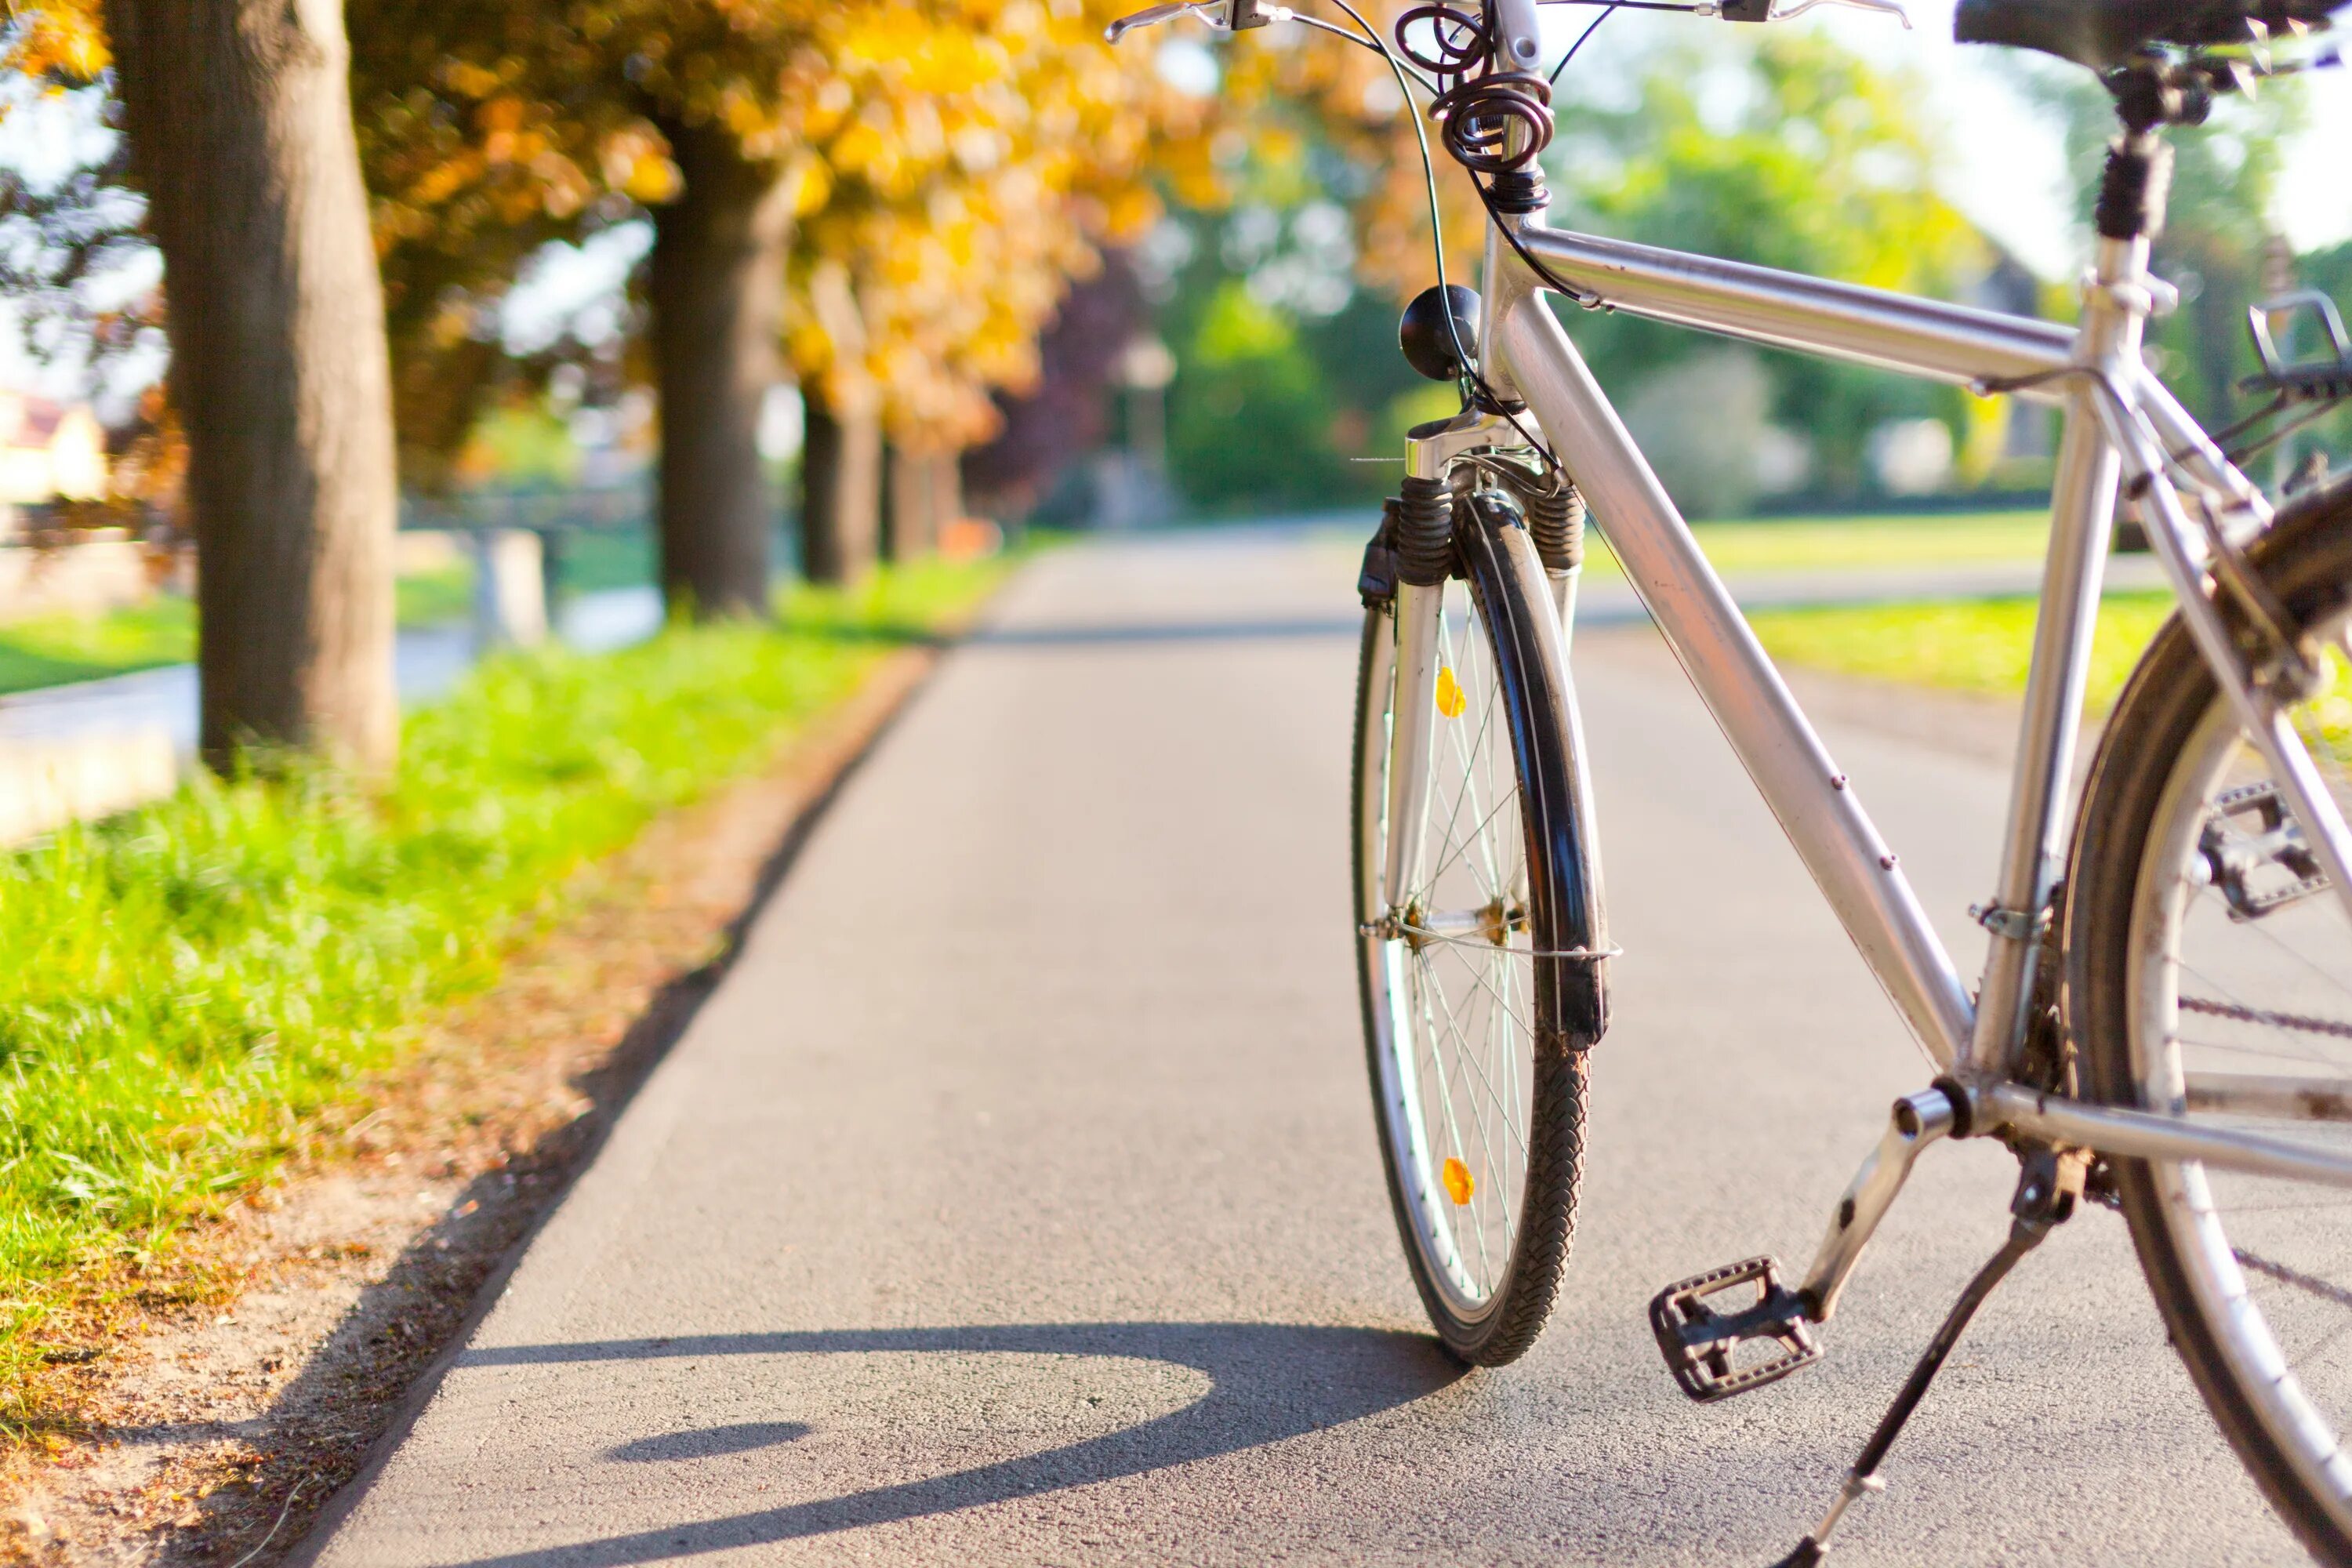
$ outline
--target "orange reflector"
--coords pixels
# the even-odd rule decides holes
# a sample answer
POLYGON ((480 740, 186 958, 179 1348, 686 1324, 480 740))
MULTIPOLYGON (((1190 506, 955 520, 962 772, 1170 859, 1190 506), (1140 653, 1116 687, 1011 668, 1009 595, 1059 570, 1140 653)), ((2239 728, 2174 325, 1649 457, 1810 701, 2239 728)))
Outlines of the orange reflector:
POLYGON ((1465 1205, 1469 1202, 1475 1189, 1475 1181, 1468 1168, 1459 1158, 1448 1156, 1443 1163, 1441 1175, 1444 1184, 1455 1205, 1465 1205))
POLYGON ((1466 706, 1466 696, 1450 666, 1440 666, 1435 687, 1435 705, 1442 715, 1449 719, 1459 717, 1466 706))

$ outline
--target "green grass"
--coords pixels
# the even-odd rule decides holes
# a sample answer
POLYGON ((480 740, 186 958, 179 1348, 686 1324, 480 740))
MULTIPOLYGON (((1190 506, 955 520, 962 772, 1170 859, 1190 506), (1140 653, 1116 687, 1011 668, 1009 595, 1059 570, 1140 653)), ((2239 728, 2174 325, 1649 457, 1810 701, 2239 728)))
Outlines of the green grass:
MULTIPOLYGON (((165 594, 147 603, 94 616, 49 616, 0 625, 0 695, 191 661, 196 649, 196 616, 191 600, 165 594)), ((401 577, 396 585, 396 610, 402 626, 425 626, 464 618, 470 611, 471 574, 463 568, 401 577)))
POLYGON ((194 618, 193 605, 184 598, 163 595, 146 604, 92 616, 44 616, 0 626, 0 694, 68 683, 185 661, 194 655, 194 618))
POLYGON ((780 626, 675 627, 640 647, 594 657, 554 650, 499 657, 477 668, 450 697, 408 716, 396 774, 373 790, 299 768, 273 780, 197 781, 166 802, 0 858, 0 1426, 37 1424, 43 1325, 86 1305, 92 1280, 149 1268, 186 1222, 257 1184, 362 1103, 372 1075, 395 1066, 434 1009, 494 982, 505 953, 559 912, 573 872, 627 844, 652 816, 759 767, 798 726, 842 700, 893 647, 929 635, 972 605, 1003 569, 988 563, 908 567, 852 595, 802 590, 784 598, 780 626))
MULTIPOLYGON (((1774 659, 1832 671, 1990 695, 2022 692, 2037 605, 2032 598, 2009 598, 1761 612, 1749 619, 1774 659)), ((2119 692, 2132 667, 2172 607, 2169 595, 2159 592, 2118 592, 2105 595, 2095 636, 2086 700, 2092 711, 2105 711, 2119 692)))
MULTIPOLYGON (((1775 660, 1838 672, 1989 695, 2011 695, 2022 691, 2036 608, 2031 597, 1999 598, 1759 612, 1750 620, 1775 660)), ((1701 524, 1695 531, 1717 569, 1727 576, 1769 572, 2041 562, 2046 542, 2047 517, 2039 511, 1740 521, 1701 524)), ((2095 643, 2087 700, 2095 712, 2109 706, 2171 605, 2168 594, 2131 592, 2106 595, 2095 643)), ((1616 576, 1622 570, 1603 548, 1588 556, 1588 573, 1616 576)))
POLYGON ((586 530, 561 535, 561 582, 564 593, 583 593, 647 584, 655 581, 656 565, 654 538, 648 530, 586 530))
POLYGON ((395 607, 398 625, 407 628, 431 626, 465 619, 472 614, 473 573, 470 567, 463 566, 404 575, 395 582, 395 607))
MULTIPOLYGON (((1966 514, 1782 519, 1701 523, 1694 531, 1717 571, 1727 575, 1768 572, 2041 561, 2043 554, 2049 520, 2040 511, 2001 511, 1966 514)), ((1595 576, 1622 576, 1622 570, 1604 547, 1589 552, 1587 572, 1595 576)))

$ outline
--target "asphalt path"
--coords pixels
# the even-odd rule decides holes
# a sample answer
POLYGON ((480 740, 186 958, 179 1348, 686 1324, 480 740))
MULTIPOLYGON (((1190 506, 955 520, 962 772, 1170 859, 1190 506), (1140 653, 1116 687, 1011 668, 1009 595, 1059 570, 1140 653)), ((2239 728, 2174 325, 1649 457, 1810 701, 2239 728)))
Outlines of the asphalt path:
MULTIPOLYGON (((2003 1236, 2012 1164, 1977 1143, 1933 1152, 1847 1292, 1822 1366, 1723 1405, 1688 1405, 1660 1365, 1643 1312, 1660 1284, 1762 1250, 1802 1262, 1895 1097, 1929 1074, 1693 696, 1638 627, 1595 634, 1578 645, 1617 941, 1616 1026, 1597 1051, 1586 1193, 1560 1306, 1535 1351, 1508 1369, 1463 1373, 1425 1336, 1382 1193, 1356 1021, 1344 847, 1354 562, 1326 537, 1269 531, 1152 537, 1060 551, 1032 563, 856 773, 751 931, 741 957, 541 1235, 407 1436, 303 1552, 336 1568, 736 1563, 1767 1563, 1809 1526, 1953 1295, 2003 1236)), ((1995 1297, 1837 1544, 1838 1563, 2205 1564, 2301 1562, 2221 1442, 2168 1350, 2117 1220, 2094 1213, 2065 1227, 1995 1297)), ((1836 724, 1828 738, 1966 963, 1979 950, 1962 910, 1990 878, 2003 769, 1978 755, 1836 724)))

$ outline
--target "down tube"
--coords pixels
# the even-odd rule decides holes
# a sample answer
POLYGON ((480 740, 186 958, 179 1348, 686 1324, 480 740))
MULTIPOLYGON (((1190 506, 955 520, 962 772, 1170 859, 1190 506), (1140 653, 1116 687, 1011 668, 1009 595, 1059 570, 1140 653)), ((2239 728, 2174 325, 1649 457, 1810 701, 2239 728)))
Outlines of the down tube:
POLYGON ((1523 295, 1504 321, 1501 344, 1510 373, 1591 505, 1591 516, 1743 764, 1873 972, 1929 1056, 1945 1069, 1966 1054, 1973 1012, 1964 987, 1914 893, 1844 776, 1834 764, 1541 294, 1523 295))

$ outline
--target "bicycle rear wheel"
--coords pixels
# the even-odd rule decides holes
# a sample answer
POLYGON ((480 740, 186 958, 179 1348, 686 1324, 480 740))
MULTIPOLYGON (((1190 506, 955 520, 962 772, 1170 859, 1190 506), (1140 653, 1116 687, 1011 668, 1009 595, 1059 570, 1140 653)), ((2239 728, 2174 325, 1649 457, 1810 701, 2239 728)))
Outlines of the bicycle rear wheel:
POLYGON ((1367 612, 1360 668, 1354 790, 1355 901, 1362 1010, 1374 1101, 1391 1199, 1414 1282, 1442 1341, 1462 1361, 1499 1365, 1525 1352, 1547 1320, 1570 1243, 1583 1143, 1586 1061, 1564 1031, 1556 966, 1574 892, 1570 709, 1537 617, 1557 615, 1529 537, 1507 508, 1482 500, 1456 510, 1455 540, 1462 576, 1444 585, 1430 787, 1423 822, 1387 823, 1397 629, 1386 605, 1367 612), (1422 836, 1424 873, 1404 900, 1400 928, 1383 932, 1382 874, 1391 830, 1422 836))
MULTIPOLYGON (((2088 1097, 2344 1152, 2352 1149, 2352 921, 2295 841, 2292 818, 2262 762, 2176 618, 2145 655, 2107 728, 2085 796, 2069 876, 2066 1006, 2088 1097)), ((2141 1262, 2177 1348, 2219 1426, 2283 1518, 2323 1561, 2352 1563, 2352 1191, 2212 1169, 2198 1162, 2117 1161, 2116 1187, 2141 1262)), ((2352 616, 2352 489, 2339 486, 2291 505, 2252 553, 2266 582, 2328 650, 2332 686, 2294 710, 2294 722, 2339 804, 2352 803, 2352 711, 2341 648, 2352 616)))

